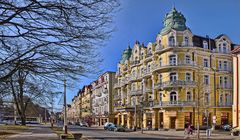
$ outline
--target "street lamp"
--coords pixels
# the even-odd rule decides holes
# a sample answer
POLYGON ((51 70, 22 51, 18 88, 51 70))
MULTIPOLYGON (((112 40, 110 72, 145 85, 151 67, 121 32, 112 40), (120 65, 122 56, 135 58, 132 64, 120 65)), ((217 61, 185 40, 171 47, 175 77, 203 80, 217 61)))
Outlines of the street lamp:
POLYGON ((67 133, 67 110, 66 97, 66 80, 64 80, 64 125, 63 129, 65 133, 66 135, 67 133))

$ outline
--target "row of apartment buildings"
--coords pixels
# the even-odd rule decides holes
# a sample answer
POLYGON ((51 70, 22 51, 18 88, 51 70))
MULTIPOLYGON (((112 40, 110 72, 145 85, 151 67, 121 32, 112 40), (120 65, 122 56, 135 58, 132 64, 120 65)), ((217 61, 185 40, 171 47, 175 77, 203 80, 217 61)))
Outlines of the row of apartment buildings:
POLYGON ((88 100, 87 107, 89 110, 86 114, 91 117, 95 124, 102 125, 108 121, 131 128, 140 127, 156 129, 183 129, 185 123, 190 123, 194 125, 206 126, 207 124, 217 126, 224 124, 231 124, 239 121, 232 116, 233 94, 233 85, 238 86, 233 80, 233 66, 237 67, 233 62, 233 56, 232 51, 237 45, 233 44, 229 37, 222 34, 215 38, 204 37, 193 34, 190 29, 186 25, 186 20, 183 14, 173 8, 165 17, 163 22, 164 24, 163 28, 158 34, 155 42, 150 43, 146 46, 137 41, 132 48, 129 46, 123 51, 122 57, 117 66, 117 72, 106 72, 88 86, 79 91, 78 95, 74 97, 69 117, 71 116, 79 119, 84 118, 81 110, 86 107, 82 103, 88 100), (83 100, 84 95, 89 95, 83 100))

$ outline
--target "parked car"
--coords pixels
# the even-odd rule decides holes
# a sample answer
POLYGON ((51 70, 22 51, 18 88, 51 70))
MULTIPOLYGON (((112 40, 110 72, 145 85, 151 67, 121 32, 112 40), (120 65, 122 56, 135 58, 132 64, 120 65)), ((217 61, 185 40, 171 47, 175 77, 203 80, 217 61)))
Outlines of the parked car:
POLYGON ((231 131, 231 135, 234 136, 239 136, 240 132, 240 129, 236 127, 234 128, 232 128, 231 131))
POLYGON ((78 124, 82 127, 88 127, 88 124, 85 122, 81 122, 78 124))
POLYGON ((108 129, 108 130, 118 132, 116 131, 121 132, 125 132, 125 128, 119 125, 117 125, 113 124, 109 126, 108 129))
POLYGON ((104 125, 104 130, 108 130, 108 128, 111 124, 112 125, 114 124, 110 122, 106 122, 104 125))
POLYGON ((226 131, 230 131, 232 129, 231 125, 227 124, 223 125, 222 124, 222 129, 226 131))

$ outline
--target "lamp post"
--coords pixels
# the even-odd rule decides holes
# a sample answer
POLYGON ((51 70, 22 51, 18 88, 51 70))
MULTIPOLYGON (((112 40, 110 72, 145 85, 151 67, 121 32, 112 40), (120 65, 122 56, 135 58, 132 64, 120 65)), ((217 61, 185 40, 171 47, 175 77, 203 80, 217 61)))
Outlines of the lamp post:
POLYGON ((64 80, 64 127, 63 128, 66 135, 67 133, 67 110, 66 97, 66 80, 64 80))

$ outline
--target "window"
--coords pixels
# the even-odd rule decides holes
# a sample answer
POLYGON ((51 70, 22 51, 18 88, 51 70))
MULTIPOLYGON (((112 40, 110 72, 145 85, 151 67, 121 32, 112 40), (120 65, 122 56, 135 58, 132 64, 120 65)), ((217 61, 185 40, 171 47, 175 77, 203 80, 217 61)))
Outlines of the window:
POLYGON ((145 58, 144 57, 144 53, 142 51, 141 55, 141 59, 145 58))
POLYGON ((134 91, 136 88, 136 86, 134 82, 132 85, 132 90, 134 91))
POLYGON ((228 78, 226 77, 224 77, 224 87, 227 88, 228 86, 228 78))
POLYGON ((176 55, 170 55, 169 58, 169 63, 172 67, 172 65, 176 65, 177 61, 176 55))
POLYGON ((175 73, 170 73, 170 82, 176 81, 177 79, 177 74, 175 73))
POLYGON ((220 75, 219 80, 220 86, 224 85, 223 84, 223 77, 221 76, 220 75))
POLYGON ((209 76, 208 75, 204 75, 204 83, 205 85, 209 85, 209 76))
POLYGON ((176 92, 171 92, 170 95, 170 104, 176 104, 177 102, 177 96, 176 92))
POLYGON ((190 64, 191 63, 191 59, 189 55, 187 55, 186 54, 185 59, 186 64, 190 64))
POLYGON ((186 73, 186 81, 191 81, 191 73, 186 73))
POLYGON ((227 43, 225 41, 222 45, 223 47, 222 46, 222 51, 223 53, 227 53, 227 43))
POLYGON ((160 73, 159 78, 159 82, 162 83, 162 75, 160 73))
POLYGON ((135 77, 136 75, 136 71, 134 69, 132 72, 132 76, 135 77))
POLYGON ((187 101, 192 101, 192 97, 191 92, 187 92, 187 101))
POLYGON ((203 41, 203 47, 204 49, 208 49, 208 45, 207 41, 203 41))
POLYGON ((152 55, 152 48, 150 46, 148 49, 148 56, 152 55))
POLYGON ((209 104, 210 102, 210 97, 209 93, 205 93, 204 97, 205 96, 204 98, 205 100, 205 104, 209 104))
POLYGON ((161 103, 163 100, 163 93, 160 93, 159 100, 161 103))
POLYGON ((222 61, 219 61, 219 68, 221 71, 222 67, 222 61))
POLYGON ((161 41, 160 38, 158 42, 159 44, 160 45, 161 45, 161 41))
POLYGON ((159 58, 159 65, 162 66, 162 58, 159 58))
POLYGON ((189 45, 189 41, 188 37, 185 37, 184 40, 184 45, 187 46, 189 45))
POLYGON ((209 67, 208 59, 204 59, 204 67, 209 67))
POLYGON ((219 97, 219 104, 222 105, 223 103, 223 95, 222 93, 219 97))
POLYGON ((174 46, 175 45, 175 41, 174 36, 170 36, 169 39, 169 46, 174 46))
POLYGON ((150 72, 151 70, 151 65, 149 63, 147 70, 147 72, 150 72))
POLYGON ((224 67, 224 69, 226 72, 228 68, 227 65, 227 61, 224 61, 224 65, 223 63, 224 67))
POLYGON ((141 72, 143 76, 144 73, 144 68, 141 68, 141 72))

